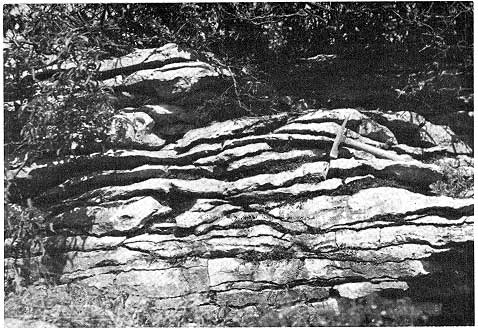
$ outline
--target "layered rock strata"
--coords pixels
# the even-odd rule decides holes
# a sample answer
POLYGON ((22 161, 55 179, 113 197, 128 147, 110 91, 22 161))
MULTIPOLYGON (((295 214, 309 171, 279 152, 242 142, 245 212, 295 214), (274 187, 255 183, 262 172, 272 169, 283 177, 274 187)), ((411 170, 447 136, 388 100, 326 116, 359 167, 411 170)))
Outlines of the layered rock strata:
MULTIPOLYGON (((293 116, 287 114, 232 120, 189 131, 181 139, 152 151, 147 142, 142 150, 112 150, 106 153, 74 158, 15 171, 16 178, 11 193, 19 199, 31 198, 33 204, 49 212, 47 228, 43 241, 44 251, 32 251, 41 273, 47 274, 62 283, 79 282, 98 287, 123 286, 135 297, 154 297, 158 305, 168 309, 186 299, 199 308, 212 312, 226 305, 238 313, 246 313, 262 305, 280 309, 295 303, 337 312, 337 297, 356 298, 378 291, 411 291, 417 280, 431 279, 437 274, 454 271, 435 261, 438 255, 450 255, 473 242, 474 203, 472 198, 462 199, 434 196, 429 186, 443 177, 442 167, 424 161, 453 151, 432 145, 432 141, 410 147, 397 135, 394 120, 376 121, 365 113, 352 109, 336 109, 332 111, 317 110, 293 116), (337 160, 330 160, 329 153, 340 123, 349 114, 351 123, 347 137, 406 156, 403 161, 380 159, 365 151, 343 146, 337 160)), ((7 267, 15 262, 7 257, 7 267)))

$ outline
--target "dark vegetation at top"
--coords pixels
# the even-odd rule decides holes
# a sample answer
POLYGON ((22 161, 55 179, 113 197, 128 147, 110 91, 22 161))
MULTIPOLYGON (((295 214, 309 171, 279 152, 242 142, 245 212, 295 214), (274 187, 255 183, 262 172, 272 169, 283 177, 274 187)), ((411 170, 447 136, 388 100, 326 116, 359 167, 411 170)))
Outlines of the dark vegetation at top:
MULTIPOLYGON (((5 42, 9 45, 4 50, 4 98, 9 104, 5 112, 5 143, 8 156, 20 155, 29 162, 39 158, 92 152, 93 146, 106 144, 108 124, 112 114, 122 107, 120 98, 111 90, 100 88, 95 82, 98 60, 126 55, 135 48, 155 48, 171 42, 200 51, 213 52, 215 64, 232 70, 236 82, 226 93, 199 106, 196 110, 204 112, 206 120, 293 110, 305 106, 324 107, 337 105, 315 95, 309 79, 316 75, 308 66, 301 66, 305 59, 321 54, 334 54, 340 57, 349 73, 395 70, 399 73, 413 72, 401 86, 390 86, 401 100, 426 102, 434 96, 433 83, 450 64, 472 74, 473 16, 472 2, 358 3, 252 3, 102 4, 12 4, 3 6, 5 42), (45 68, 72 61, 77 66, 45 77, 45 68)), ((326 72, 325 79, 333 79, 335 72, 326 72)), ((462 97, 457 91, 456 98, 462 97)))

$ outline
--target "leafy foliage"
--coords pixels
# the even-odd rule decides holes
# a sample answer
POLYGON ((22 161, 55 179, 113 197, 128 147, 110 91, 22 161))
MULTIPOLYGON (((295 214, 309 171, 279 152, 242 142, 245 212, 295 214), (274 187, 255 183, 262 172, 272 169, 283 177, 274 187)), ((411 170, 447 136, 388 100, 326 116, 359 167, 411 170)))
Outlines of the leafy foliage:
POLYGON ((5 293, 22 291, 24 287, 32 283, 40 274, 36 273, 32 264, 16 264, 16 259, 29 258, 32 263, 36 263, 35 256, 41 255, 43 248, 42 238, 44 235, 46 227, 45 222, 45 214, 39 210, 29 205, 25 207, 19 205, 6 203, 4 206, 4 235, 5 239, 4 246, 5 257, 9 258, 14 263, 10 265, 10 271, 5 272, 4 281, 4 289, 5 293))
MULTIPOLYGON (((237 78, 228 94, 216 101, 218 108, 209 117, 214 117, 227 104, 233 103, 231 115, 268 113, 280 110, 281 102, 271 86, 270 76, 278 66, 322 53, 360 57, 371 64, 393 56, 393 62, 427 64, 458 61, 472 67, 472 2, 404 3, 249 3, 97 4, 77 4, 5 5, 3 9, 4 21, 4 37, 9 46, 4 50, 5 70, 5 100, 11 102, 6 108, 6 134, 9 153, 27 149, 39 157, 51 154, 67 154, 87 152, 96 144, 104 143, 109 120, 116 107, 113 91, 99 88, 94 79, 99 59, 126 54, 135 48, 160 47, 169 41, 201 51, 210 51, 217 55, 219 64, 232 70, 237 78), (65 69, 53 74, 52 68, 65 69)), ((413 84, 407 88, 398 88, 405 94, 412 94, 418 89, 413 84)))
POLYGON ((257 312, 253 313, 235 314, 227 305, 209 312, 194 305, 194 301, 186 299, 169 310, 156 305, 153 299, 136 297, 122 287, 114 287, 103 290, 76 284, 52 287, 40 286, 30 287, 20 295, 7 295, 5 303, 5 317, 33 319, 49 322, 60 327, 182 327, 191 326, 210 327, 241 326, 245 327, 272 326, 302 327, 307 326, 414 326, 434 325, 433 320, 437 313, 433 309, 440 304, 414 302, 410 297, 388 298, 373 294, 368 297, 354 300, 338 299, 341 312, 338 316, 334 312, 324 313, 323 309, 304 306, 283 306, 282 310, 278 311, 265 304, 255 306, 257 312))
POLYGON ((474 180, 473 173, 471 173, 459 165, 454 167, 452 164, 445 164, 441 166, 444 174, 444 178, 432 184, 431 187, 432 192, 438 195, 442 195, 457 198, 464 198, 468 197, 473 196, 474 184, 474 180))

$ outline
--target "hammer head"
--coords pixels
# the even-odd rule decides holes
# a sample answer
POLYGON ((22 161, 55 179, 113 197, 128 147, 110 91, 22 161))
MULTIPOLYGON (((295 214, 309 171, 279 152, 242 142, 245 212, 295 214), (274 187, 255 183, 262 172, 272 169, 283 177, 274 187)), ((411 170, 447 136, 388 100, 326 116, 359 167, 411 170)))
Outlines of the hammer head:
POLYGON ((350 116, 350 113, 344 120, 337 134, 330 152, 330 158, 332 159, 336 159, 338 158, 339 148, 340 145, 345 139, 346 125, 350 116))

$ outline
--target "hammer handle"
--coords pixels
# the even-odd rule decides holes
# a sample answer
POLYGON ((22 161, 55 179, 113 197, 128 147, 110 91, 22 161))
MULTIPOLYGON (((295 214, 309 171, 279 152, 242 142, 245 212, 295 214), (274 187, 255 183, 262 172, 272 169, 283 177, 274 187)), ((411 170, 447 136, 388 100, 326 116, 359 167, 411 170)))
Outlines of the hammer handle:
POLYGON ((345 128, 347 123, 350 116, 349 114, 344 120, 337 134, 330 152, 330 158, 334 159, 338 158, 338 149, 340 145, 344 141, 345 137, 345 128))
POLYGON ((344 144, 351 147, 356 149, 365 151, 370 153, 380 158, 383 158, 398 161, 404 161, 409 160, 408 157, 404 157, 400 155, 395 154, 395 153, 378 148, 358 141, 350 138, 345 137, 343 141, 344 144))

